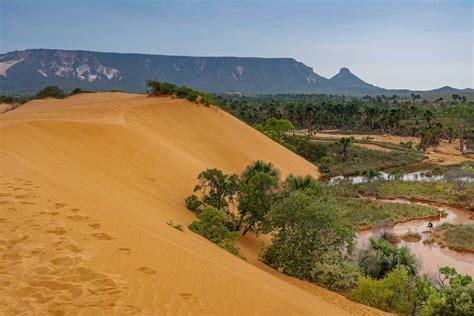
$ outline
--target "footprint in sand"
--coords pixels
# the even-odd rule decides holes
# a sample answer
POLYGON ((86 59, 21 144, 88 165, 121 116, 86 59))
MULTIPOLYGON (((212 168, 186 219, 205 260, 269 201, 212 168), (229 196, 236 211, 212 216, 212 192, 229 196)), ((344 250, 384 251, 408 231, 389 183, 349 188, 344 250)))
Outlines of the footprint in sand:
POLYGON ((73 215, 75 216, 67 216, 67 218, 73 221, 79 222, 82 221, 89 219, 89 217, 77 215, 73 215))
POLYGON ((57 212, 49 212, 43 211, 36 214, 41 215, 45 215, 56 216, 60 214, 57 212))
POLYGON ((97 229, 101 228, 101 224, 99 223, 93 223, 91 224, 87 225, 91 227, 93 227, 91 228, 97 229))
POLYGON ((56 209, 62 208, 66 206, 68 204, 64 203, 54 203, 56 209))
POLYGON ((10 221, 4 218, 0 218, 0 224, 3 224, 11 222, 10 221))
POLYGON ((118 250, 125 254, 127 254, 127 255, 131 253, 131 249, 129 248, 118 248, 118 250))
POLYGON ((69 210, 72 212, 75 212, 76 213, 80 211, 81 210, 77 208, 73 208, 69 210))
POLYGON ((156 272, 157 271, 153 269, 148 267, 139 267, 137 270, 146 274, 151 275, 155 274, 156 272))
POLYGON ((189 293, 180 293, 179 295, 182 299, 187 300, 196 300, 196 298, 193 294, 189 293))
POLYGON ((99 240, 109 240, 113 239, 112 237, 106 234, 101 232, 102 233, 96 233, 90 234, 94 237, 99 240))
POLYGON ((66 231, 63 227, 56 227, 56 228, 48 230, 45 231, 48 233, 59 235, 63 235, 67 233, 67 229, 66 231))

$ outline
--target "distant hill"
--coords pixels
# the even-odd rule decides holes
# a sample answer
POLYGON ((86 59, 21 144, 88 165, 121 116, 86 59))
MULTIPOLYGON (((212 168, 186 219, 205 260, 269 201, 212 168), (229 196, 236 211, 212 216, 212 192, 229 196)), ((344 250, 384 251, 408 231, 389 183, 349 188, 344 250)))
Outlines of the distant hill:
MULTIPOLYGON (((85 51, 40 49, 31 49, 0 54, 0 94, 24 94, 33 93, 48 85, 56 85, 66 90, 71 90, 77 87, 84 89, 97 91, 112 90, 121 90, 129 92, 142 92, 146 89, 145 84, 146 79, 156 79, 190 87, 208 92, 225 93, 264 94, 287 93, 318 93, 356 95, 398 94, 407 96, 413 92, 409 90, 387 90, 367 83, 353 74, 346 68, 342 68, 339 73, 330 79, 325 78, 315 73, 313 69, 291 58, 216 57, 198 57, 109 53, 85 51)), ((434 95, 465 94, 474 94, 472 89, 461 90, 445 87, 440 89, 417 93, 434 95)))

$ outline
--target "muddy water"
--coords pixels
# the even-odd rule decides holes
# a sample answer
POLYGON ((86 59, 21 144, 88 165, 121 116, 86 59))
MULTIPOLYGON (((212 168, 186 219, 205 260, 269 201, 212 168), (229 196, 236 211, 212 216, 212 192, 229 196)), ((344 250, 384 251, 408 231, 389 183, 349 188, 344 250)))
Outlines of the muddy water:
MULTIPOLYGON (((469 219, 470 215, 468 212, 448 207, 438 206, 439 211, 445 212, 447 216, 442 218, 421 220, 413 220, 395 225, 391 230, 396 236, 401 236, 409 232, 418 233, 422 236, 421 240, 416 242, 410 242, 400 241, 399 246, 406 245, 416 255, 420 262, 420 268, 421 272, 436 276, 439 268, 445 266, 450 266, 455 268, 460 274, 468 274, 474 277, 474 254, 470 253, 462 253, 446 248, 442 248, 436 244, 426 244, 423 242, 430 238, 431 231, 426 228, 430 221, 434 227, 438 226, 444 223, 461 224, 474 223, 474 220, 469 219)), ((363 231, 358 234, 356 238, 356 244, 358 249, 367 247, 369 237, 377 237, 382 231, 382 229, 373 229, 371 230, 363 231)), ((402 199, 392 200, 384 200, 380 199, 377 201, 384 202, 406 204, 430 205, 425 203, 407 201, 402 199)))

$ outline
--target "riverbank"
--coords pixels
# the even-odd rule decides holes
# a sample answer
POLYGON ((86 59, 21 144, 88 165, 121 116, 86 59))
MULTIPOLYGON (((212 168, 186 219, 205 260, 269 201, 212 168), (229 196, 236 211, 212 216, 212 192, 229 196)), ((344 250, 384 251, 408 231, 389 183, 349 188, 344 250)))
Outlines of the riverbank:
POLYGON ((474 254, 474 224, 464 224, 456 225, 445 223, 445 224, 438 226, 434 231, 431 237, 428 241, 430 243, 436 243, 443 247, 447 247, 450 249, 460 252, 469 252, 474 254))

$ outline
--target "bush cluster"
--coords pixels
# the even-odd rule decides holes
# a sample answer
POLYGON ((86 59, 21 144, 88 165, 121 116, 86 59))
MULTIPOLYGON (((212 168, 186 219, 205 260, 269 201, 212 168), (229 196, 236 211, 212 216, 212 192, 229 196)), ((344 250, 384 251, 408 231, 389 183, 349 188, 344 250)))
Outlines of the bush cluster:
POLYGON ((176 96, 178 98, 183 98, 193 102, 201 103, 205 105, 214 105, 219 106, 218 102, 209 94, 184 86, 178 86, 174 84, 166 82, 162 82, 155 80, 147 80, 146 84, 148 88, 147 94, 151 96, 172 95, 176 96))

